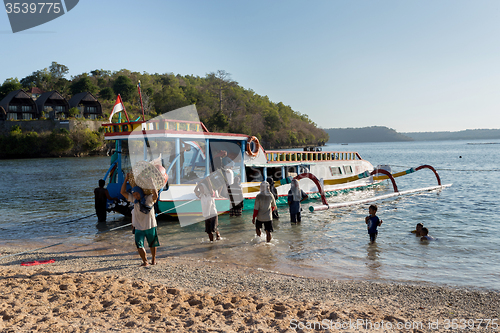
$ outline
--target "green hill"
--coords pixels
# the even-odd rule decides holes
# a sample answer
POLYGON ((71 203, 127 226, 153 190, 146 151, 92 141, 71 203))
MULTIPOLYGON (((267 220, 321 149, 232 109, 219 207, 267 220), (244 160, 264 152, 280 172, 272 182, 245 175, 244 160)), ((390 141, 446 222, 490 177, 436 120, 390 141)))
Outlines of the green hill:
POLYGON ((0 99, 11 91, 21 88, 27 89, 36 87, 44 91, 58 90, 67 100, 71 96, 81 92, 90 92, 97 97, 103 108, 103 118, 108 117, 113 107, 117 94, 120 94, 131 119, 137 118, 142 112, 137 86, 140 80, 142 88, 142 96, 146 119, 186 106, 195 104, 200 118, 210 132, 240 133, 256 136, 266 149, 273 148, 313 145, 321 145, 327 142, 329 136, 313 122, 308 116, 297 111, 281 102, 273 102, 268 97, 257 94, 252 90, 241 87, 238 83, 230 78, 230 74, 222 70, 209 73, 204 77, 169 73, 153 74, 134 72, 124 69, 114 72, 108 70, 98 69, 74 76, 70 79, 64 78, 69 71, 67 66, 53 62, 50 67, 39 70, 20 80, 16 78, 6 78, 0 89, 0 99))
POLYGON ((392 129, 381 126, 371 126, 373 127, 355 128, 337 128, 323 129, 329 136, 328 142, 333 143, 348 143, 371 142, 384 142, 407 141, 413 141, 413 139, 409 137, 399 133, 392 129))
POLYGON ((419 132, 401 133, 417 141, 424 141, 447 140, 467 140, 482 139, 486 140, 493 139, 500 139, 500 129, 470 129, 466 130, 453 132, 419 132))

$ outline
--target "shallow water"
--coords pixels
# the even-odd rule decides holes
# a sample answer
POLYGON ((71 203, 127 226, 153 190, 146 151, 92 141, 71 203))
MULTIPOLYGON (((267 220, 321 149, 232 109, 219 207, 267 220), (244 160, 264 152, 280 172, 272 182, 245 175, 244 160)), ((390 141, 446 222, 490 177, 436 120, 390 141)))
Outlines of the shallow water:
MULTIPOLYGON (((395 172, 428 163, 438 170, 443 184, 453 183, 452 187, 443 190, 409 195, 377 202, 379 208, 378 215, 383 221, 376 243, 370 244, 364 221, 369 204, 311 213, 307 208, 316 202, 304 204, 303 221, 300 225, 290 225, 287 208, 279 208, 280 220, 275 220, 273 240, 270 244, 256 238, 250 211, 235 219, 225 215, 219 217, 219 228, 223 238, 220 242, 209 243, 202 223, 181 228, 175 221, 159 221, 160 256, 185 256, 220 261, 263 269, 321 278, 354 279, 381 281, 422 282, 500 290, 500 258, 497 213, 499 209, 497 184, 500 171, 500 140, 488 140, 489 145, 482 141, 458 141, 351 144, 347 146, 331 145, 322 150, 356 151, 375 166, 379 164, 390 164, 395 172), (433 242, 421 242, 409 232, 421 221, 438 240, 433 242)), ((115 214, 108 215, 108 226, 97 228, 93 207, 93 190, 110 165, 107 157, 79 158, 0 160, 0 171, 4 176, 0 181, 0 243, 25 242, 96 242, 127 251, 133 250, 133 240, 129 228, 107 231, 130 221, 115 214)), ((436 185, 436 179, 431 170, 422 170, 396 179, 400 191, 436 185)), ((352 192, 329 198, 330 202, 349 201, 392 192, 392 185, 386 183, 368 190, 352 192)))

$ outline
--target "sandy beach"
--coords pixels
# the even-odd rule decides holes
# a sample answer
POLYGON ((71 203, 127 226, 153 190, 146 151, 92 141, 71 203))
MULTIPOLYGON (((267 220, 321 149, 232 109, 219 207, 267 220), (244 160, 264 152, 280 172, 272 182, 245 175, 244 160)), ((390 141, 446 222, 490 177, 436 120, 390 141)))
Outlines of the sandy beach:
POLYGON ((351 281, 322 280, 254 269, 237 265, 178 257, 170 257, 165 253, 159 253, 158 265, 139 268, 140 260, 134 251, 98 248, 94 245, 86 245, 64 250, 57 246, 15 255, 28 249, 10 245, 0 247, 0 332, 281 332, 336 331, 347 332, 434 332, 466 331, 497 332, 498 328, 500 301, 499 292, 444 287, 432 285, 351 281), (53 263, 22 267, 20 263, 53 259, 53 263))

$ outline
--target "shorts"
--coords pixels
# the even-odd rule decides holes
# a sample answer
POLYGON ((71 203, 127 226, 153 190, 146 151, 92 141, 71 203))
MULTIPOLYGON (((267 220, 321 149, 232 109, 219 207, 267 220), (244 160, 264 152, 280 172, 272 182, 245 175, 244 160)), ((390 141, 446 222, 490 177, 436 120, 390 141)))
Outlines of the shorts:
POLYGON ((218 230, 218 216, 214 216, 205 220, 205 232, 208 233, 216 233, 218 230))
POLYGON ((151 248, 160 246, 157 233, 157 229, 158 228, 154 227, 146 230, 141 230, 135 229, 135 240, 136 246, 139 250, 139 248, 144 248, 144 238, 146 238, 148 242, 148 246, 151 248))
POLYGON ((262 221, 256 220, 256 229, 261 229, 263 224, 264 224, 264 227, 265 231, 273 232, 274 231, 273 228, 272 221, 262 221))
POLYGON ((375 241, 377 237, 378 231, 374 233, 369 233, 371 243, 372 242, 374 242, 375 241))

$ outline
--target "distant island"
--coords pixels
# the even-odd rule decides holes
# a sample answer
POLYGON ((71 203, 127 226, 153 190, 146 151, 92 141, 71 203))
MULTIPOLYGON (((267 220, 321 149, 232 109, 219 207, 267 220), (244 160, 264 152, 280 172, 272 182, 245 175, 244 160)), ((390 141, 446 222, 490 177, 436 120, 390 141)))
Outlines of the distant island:
POLYGON ((337 128, 323 129, 329 136, 328 143, 350 143, 373 142, 389 142, 412 141, 425 141, 448 140, 481 140, 500 139, 500 129, 471 129, 453 132, 411 132, 399 133, 393 129, 382 126, 371 126, 373 127, 353 128, 337 128))
POLYGON ((416 141, 425 141, 448 140, 481 140, 500 139, 500 129, 467 129, 467 130, 452 132, 425 132, 403 133, 402 134, 411 138, 416 141))
POLYGON ((329 136, 329 143, 349 143, 372 142, 385 142, 408 141, 412 141, 415 139, 397 132, 395 130, 381 126, 371 126, 373 127, 355 128, 337 128, 323 129, 329 136))

